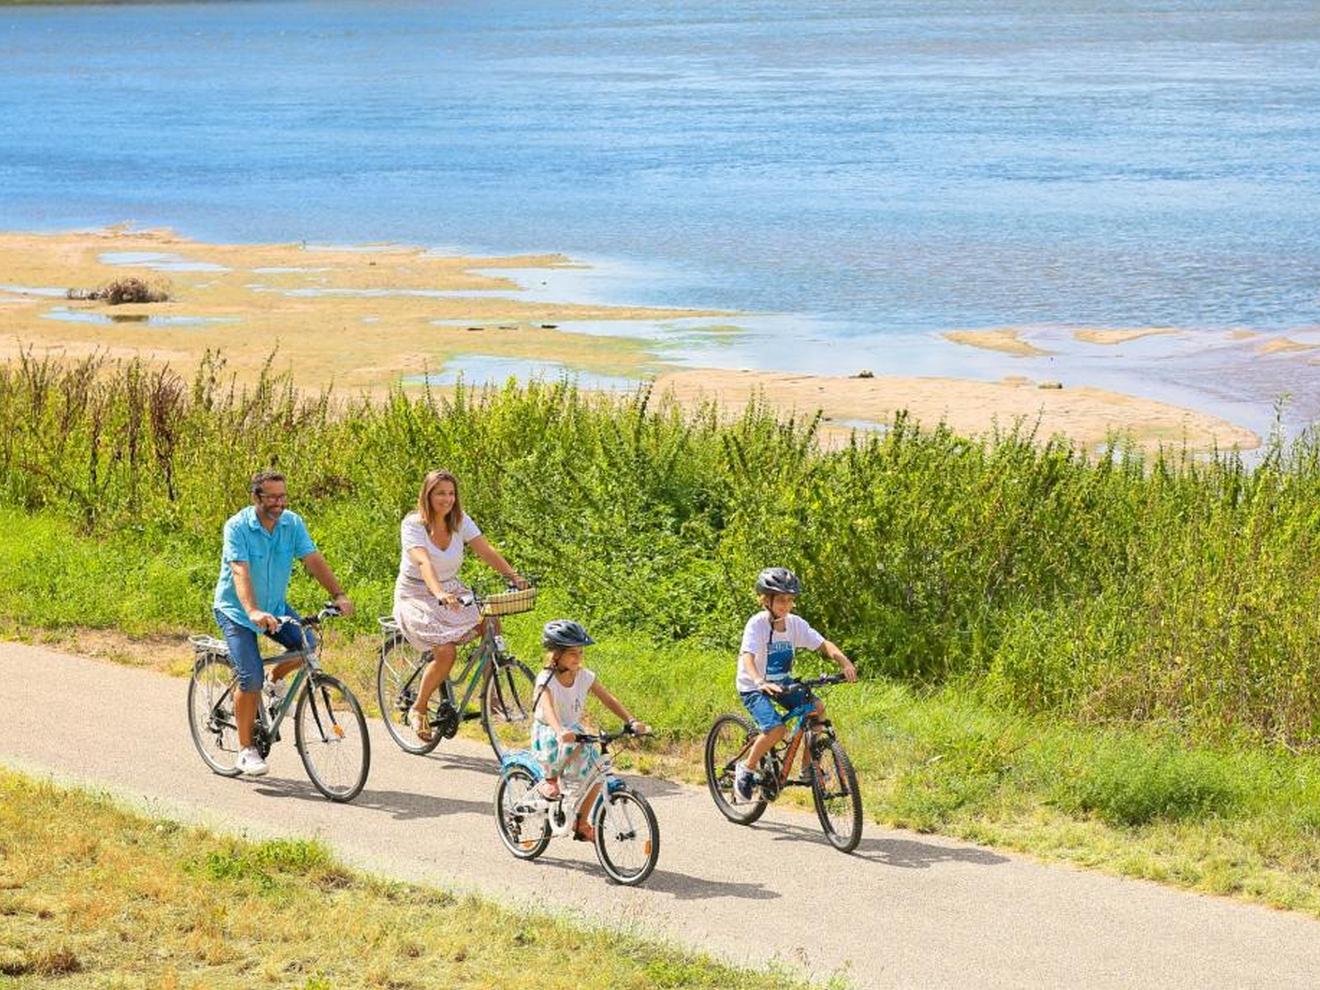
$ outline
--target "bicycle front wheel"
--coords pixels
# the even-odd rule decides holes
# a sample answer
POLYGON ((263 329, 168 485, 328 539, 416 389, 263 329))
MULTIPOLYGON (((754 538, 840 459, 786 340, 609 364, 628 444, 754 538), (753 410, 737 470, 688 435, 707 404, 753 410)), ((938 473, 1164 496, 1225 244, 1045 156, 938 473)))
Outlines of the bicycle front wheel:
POLYGON ((535 801, 537 782, 525 767, 514 766, 503 773, 497 786, 495 801, 495 811, 500 838, 508 850, 517 858, 530 860, 542 855, 551 840, 549 823, 543 813, 539 815, 529 813, 531 806, 535 801))
POLYGON ((214 772, 223 776, 234 777, 240 775, 236 763, 239 750, 238 728, 234 710, 237 680, 232 667, 226 658, 212 654, 205 654, 196 661, 188 687, 188 713, 190 733, 201 758, 214 772))
POLYGON ((709 732, 705 746, 705 768, 708 787, 718 810, 729 820, 737 824, 750 825, 760 818, 766 809, 766 802, 762 800, 745 803, 734 803, 735 764, 748 752, 757 733, 750 721, 739 715, 730 713, 718 716, 709 732))
POLYGON ((813 799, 820 822, 828 841, 837 849, 844 852, 852 852, 860 842, 863 824, 861 797, 853 767, 841 744, 836 740, 821 750, 813 764, 812 781, 813 799))
MULTIPOLYGON (((382 719, 392 739, 406 752, 416 755, 422 755, 432 752, 443 738, 439 732, 433 731, 431 740, 422 740, 407 724, 408 712, 417 697, 429 658, 412 650, 400 634, 384 642, 380 651, 376 675, 376 692, 382 719)), ((438 718, 439 707, 445 696, 442 689, 434 692, 428 704, 428 723, 433 724, 438 718)))
POLYGON ((501 759, 509 752, 527 747, 530 741, 534 680, 530 669, 519 661, 511 658, 503 662, 495 661, 487 671, 482 689, 481 702, 482 723, 497 758, 501 759))
POLYGON ((319 672, 313 675, 299 696, 294 714, 296 747, 311 781, 324 796, 335 802, 351 801, 362 790, 367 778, 370 762, 370 746, 365 717, 359 702, 344 684, 332 676, 319 672))
POLYGON ((657 820, 648 802, 643 796, 625 787, 605 795, 598 801, 593 819, 595 834, 595 849, 599 860, 608 877, 617 884, 628 886, 639 885, 649 877, 657 864, 660 850, 660 837, 657 820))

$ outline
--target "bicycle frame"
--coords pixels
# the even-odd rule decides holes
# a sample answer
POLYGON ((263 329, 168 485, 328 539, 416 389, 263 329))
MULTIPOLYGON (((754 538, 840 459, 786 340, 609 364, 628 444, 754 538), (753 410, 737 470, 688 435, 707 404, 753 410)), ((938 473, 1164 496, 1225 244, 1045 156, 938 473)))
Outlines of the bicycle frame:
MULTIPOLYGON (((594 813, 596 804, 604 800, 606 795, 614 792, 624 786, 624 781, 613 774, 613 762, 608 750, 609 741, 602 741, 600 757, 586 778, 565 789, 560 798, 548 799, 538 793, 533 793, 531 802, 524 807, 523 814, 528 817, 549 816, 552 808, 558 805, 563 813, 564 825, 557 827, 552 824, 552 834, 563 835, 572 828, 578 817, 585 800, 598 785, 603 785, 589 812, 594 813), (570 803, 565 803, 564 797, 569 795, 573 798, 570 803)), ((538 764, 526 750, 506 757, 505 764, 515 763, 527 769, 538 784, 545 778, 538 764)), ((564 771, 586 750, 580 745, 565 764, 564 771)))
MULTIPOLYGON (((456 675, 452 669, 442 687, 450 698, 456 697, 455 687, 467 679, 467 686, 460 701, 454 703, 455 710, 461 713, 467 711, 469 703, 482 684, 487 667, 498 663, 500 657, 508 653, 497 616, 488 616, 483 619, 485 625, 484 630, 467 656, 460 671, 456 675)), ((419 684, 428 663, 419 663, 403 686, 405 690, 415 690, 415 685, 419 684)), ((386 627, 388 636, 398 635, 397 627, 386 627)))
MULTIPOLYGON (((775 798, 787 786, 811 786, 810 778, 804 773, 803 778, 794 779, 790 778, 791 769, 797 757, 799 748, 805 737, 815 734, 817 730, 811 727, 811 719, 815 711, 815 704, 810 700, 794 707, 785 713, 785 725, 792 725, 784 743, 783 756, 778 775, 774 780, 775 798)), ((739 752, 736 758, 740 759, 751 747, 753 740, 749 739, 739 752)), ((803 770, 805 771, 811 758, 810 746, 803 757, 803 770)), ((817 683, 809 686, 825 686, 817 683)))
MULTIPOLYGON (((320 647, 319 639, 311 646, 307 645, 307 624, 290 617, 282 617, 282 623, 289 623, 298 626, 304 643, 303 649, 289 649, 279 654, 262 658, 263 668, 277 665, 297 658, 302 661, 273 717, 262 703, 257 705, 257 723, 268 740, 273 741, 278 737, 279 727, 294 704, 303 685, 313 674, 321 669, 319 661, 320 647)), ((212 706, 213 717, 236 690, 238 683, 236 671, 234 677, 212 706)), ((223 642, 207 637, 196 637, 193 641, 198 653, 217 653, 214 644, 223 642)), ((320 717, 313 701, 313 714, 324 736, 324 728, 320 724, 320 717)), ((228 658, 227 643, 223 655, 228 658)))

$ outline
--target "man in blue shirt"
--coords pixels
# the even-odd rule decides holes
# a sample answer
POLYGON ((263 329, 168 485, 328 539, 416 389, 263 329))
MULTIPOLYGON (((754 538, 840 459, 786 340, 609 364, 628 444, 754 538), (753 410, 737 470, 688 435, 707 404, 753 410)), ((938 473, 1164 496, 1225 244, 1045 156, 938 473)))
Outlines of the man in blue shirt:
MULTIPOLYGON (((280 472, 260 471, 251 479, 252 504, 231 517, 224 525, 222 559, 213 603, 216 620, 229 647, 230 659, 238 674, 239 688, 234 705, 241 748, 235 765, 244 775, 262 776, 268 767, 251 740, 264 678, 264 670, 256 635, 261 632, 287 648, 302 648, 301 632, 293 625, 281 625, 277 615, 298 616, 285 600, 294 560, 300 560, 312 576, 324 587, 344 615, 351 615, 354 608, 312 540, 301 517, 287 508, 288 499, 285 478, 280 472)), ((273 686, 301 661, 294 660, 275 666, 271 676, 273 686)))

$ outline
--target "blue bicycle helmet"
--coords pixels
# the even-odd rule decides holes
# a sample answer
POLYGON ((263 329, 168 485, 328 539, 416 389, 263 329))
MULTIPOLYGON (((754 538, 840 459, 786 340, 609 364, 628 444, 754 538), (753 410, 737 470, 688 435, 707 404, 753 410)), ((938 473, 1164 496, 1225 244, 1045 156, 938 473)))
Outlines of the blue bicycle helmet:
POLYGON ((584 647, 595 643, 582 625, 576 621, 565 619, 556 619, 547 622, 543 628, 542 639, 542 646, 548 649, 584 647))
POLYGON ((756 581, 755 587, 757 594, 787 594, 795 596, 801 594, 801 583, 798 577, 791 571, 783 567, 770 567, 761 571, 756 581))

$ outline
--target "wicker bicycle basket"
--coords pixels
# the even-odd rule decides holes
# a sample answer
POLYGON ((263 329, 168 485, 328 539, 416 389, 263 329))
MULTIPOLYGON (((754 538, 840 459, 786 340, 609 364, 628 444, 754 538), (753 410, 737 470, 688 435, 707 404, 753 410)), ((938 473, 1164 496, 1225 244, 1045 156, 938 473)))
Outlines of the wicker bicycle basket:
POLYGON ((486 616, 503 616, 530 611, 534 608, 538 589, 534 584, 524 589, 510 589, 487 594, 479 594, 475 596, 480 613, 486 616))

